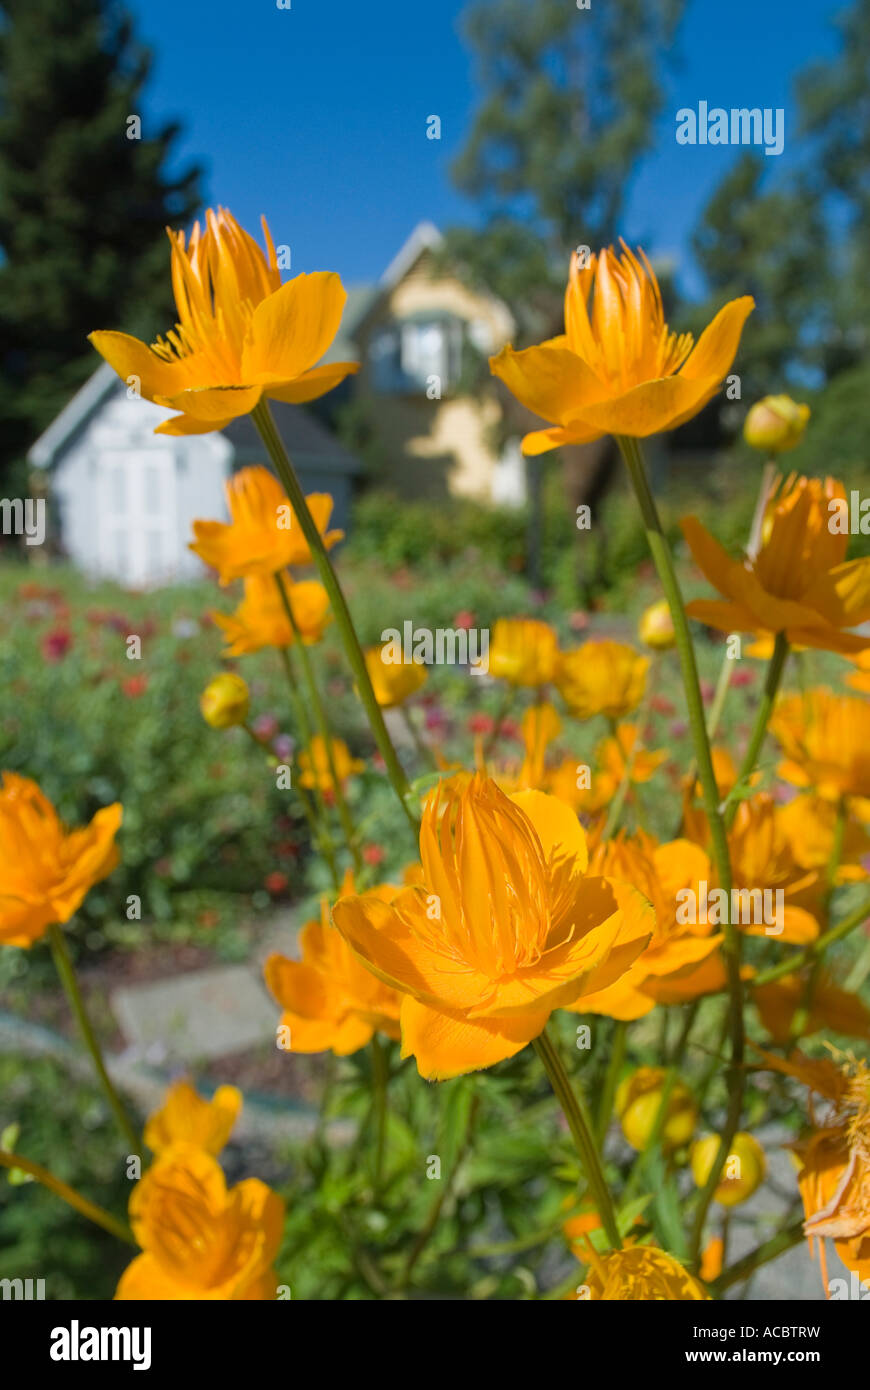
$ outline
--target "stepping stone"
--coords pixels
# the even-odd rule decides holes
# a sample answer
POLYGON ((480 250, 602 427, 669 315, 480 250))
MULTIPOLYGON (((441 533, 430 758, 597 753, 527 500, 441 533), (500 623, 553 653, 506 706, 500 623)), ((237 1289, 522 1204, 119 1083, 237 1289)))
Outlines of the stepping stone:
POLYGON ((190 1062, 229 1055, 275 1039, 276 1009, 263 986, 247 966, 228 966, 189 973, 136 986, 117 988, 110 997, 113 1010, 128 1043, 152 1060, 190 1062))

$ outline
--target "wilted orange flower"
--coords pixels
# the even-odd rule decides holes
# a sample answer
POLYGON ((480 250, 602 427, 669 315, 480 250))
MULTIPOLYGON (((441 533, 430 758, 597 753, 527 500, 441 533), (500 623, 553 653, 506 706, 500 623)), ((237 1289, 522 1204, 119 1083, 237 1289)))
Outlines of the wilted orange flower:
POLYGON ((705 1301, 710 1297, 705 1289, 675 1258, 655 1246, 633 1245, 600 1256, 587 1240, 586 1255, 590 1262, 585 1288, 577 1297, 598 1301, 705 1301))
POLYGON ((718 390, 735 357, 745 320, 755 303, 747 296, 726 304, 694 345, 692 334, 675 335, 666 324, 657 279, 642 250, 636 255, 621 241, 622 253, 606 248, 597 256, 573 253, 565 302, 565 334, 519 352, 508 346, 490 360, 491 370, 530 411, 551 422, 551 427, 524 436, 522 451, 532 456, 566 444, 584 443, 603 435, 644 437, 674 428, 696 415, 718 390))
MULTIPOLYGON (((400 995, 377 978, 357 958, 338 930, 331 924, 328 904, 323 900, 320 921, 309 921, 300 932, 301 961, 294 961, 279 953, 270 954, 263 971, 268 989, 284 1010, 280 1024, 290 1030, 286 1050, 308 1054, 328 1050, 339 1056, 349 1055, 367 1044, 377 1030, 396 1040, 400 1037, 399 1020, 400 995)), ((383 885, 369 891, 381 902, 389 903, 400 890, 390 885, 383 885)), ((355 891, 350 879, 344 885, 345 894, 355 891)))
POLYGON ((679 896, 685 889, 699 895, 699 883, 711 879, 711 860, 701 848, 683 839, 660 845, 647 833, 640 831, 629 837, 624 833, 598 844, 591 857, 590 872, 633 885, 652 903, 656 923, 648 946, 618 980, 597 993, 588 993, 570 1006, 578 1012, 594 1012, 626 1021, 649 1014, 659 999, 660 987, 685 978, 718 947, 724 937, 706 921, 678 921, 679 896))
POLYGON ((784 633, 790 644, 845 653, 855 652, 870 645, 870 638, 848 631, 870 618, 870 558, 845 562, 848 536, 829 530, 831 501, 845 497, 842 484, 831 478, 821 480, 793 475, 776 486, 766 508, 760 548, 755 558, 733 559, 694 516, 683 520, 682 529, 697 564, 710 583, 724 596, 724 600, 695 600, 686 607, 689 615, 727 632, 784 633))
MULTIPOLYGON (((297 756, 297 761, 301 770, 300 783, 305 788, 319 787, 323 791, 335 791, 326 743, 318 733, 313 736, 307 748, 300 751, 297 756)), ((349 777, 364 770, 365 766, 364 761, 352 757, 346 743, 340 738, 330 739, 332 756, 338 781, 343 786, 349 777)))
POLYGON ((786 1044, 791 1038, 795 1014, 811 999, 806 1022, 800 1031, 801 1037, 807 1037, 823 1029, 870 1042, 870 1012, 857 995, 848 992, 834 983, 826 973, 821 973, 810 982, 805 974, 792 974, 756 987, 752 993, 763 1025, 777 1044, 786 1044))
POLYGON ((478 774, 444 780, 425 802, 420 837, 423 884, 403 890, 390 904, 369 896, 341 898, 332 911, 335 924, 356 952, 382 980, 405 993, 401 1008, 402 1056, 415 1055, 421 1076, 442 1079, 487 1067, 518 1052, 542 1031, 552 1010, 616 980, 642 950, 652 930, 652 908, 634 889, 588 873, 585 835, 569 806, 537 790, 506 796, 493 781, 478 774))
POLYGON ((643 695, 650 660, 625 644, 609 640, 594 640, 561 655, 556 674, 557 686, 571 714, 580 719, 603 715, 610 719, 622 719, 636 708, 643 695))
POLYGON ((558 641, 556 631, 547 623, 536 619, 502 618, 497 620, 493 628, 489 651, 489 673, 514 685, 526 687, 539 687, 553 680, 558 654, 558 641))
POLYGON ((769 1066, 793 1076, 830 1103, 830 1113, 824 1123, 817 1122, 812 1110, 813 1131, 808 1139, 794 1146, 803 1166, 797 1178, 806 1218, 804 1228, 812 1252, 815 1239, 819 1241, 823 1282, 828 1290, 824 1237, 833 1238, 836 1252, 848 1269, 854 1270, 862 1281, 870 1278, 870 1068, 866 1062, 846 1055, 837 1067, 832 1060, 812 1061, 796 1051, 786 1060, 761 1053, 769 1066))
POLYGON ((188 1143, 216 1156, 226 1144, 242 1107, 243 1096, 235 1086, 219 1086, 210 1100, 203 1099, 188 1081, 178 1081, 170 1087, 162 1107, 147 1119, 144 1134, 145 1143, 154 1153, 160 1153, 179 1143, 188 1143))
MULTIPOLYGON (((227 644, 223 655, 236 656, 250 654, 267 646, 288 647, 294 643, 295 637, 274 576, 252 575, 244 579, 244 598, 230 616, 213 610, 210 616, 223 633, 227 644)), ((331 619, 329 599, 324 586, 315 580, 293 582, 289 576, 284 576, 284 586, 294 618, 304 644, 311 645, 319 641, 331 619)))
POLYGON ((131 1227, 143 1253, 136 1257, 123 1274, 114 1297, 119 1300, 262 1301, 275 1298, 277 1280, 272 1265, 282 1240, 284 1202, 260 1179, 246 1179, 229 1190, 219 1164, 212 1155, 194 1144, 177 1144, 160 1155, 132 1191, 129 1207, 131 1227))
POLYGON ((150 346, 122 332, 100 331, 90 334, 91 343, 125 382, 133 381, 142 397, 183 412, 157 428, 156 432, 177 435, 221 430, 232 420, 253 410, 264 397, 288 403, 305 403, 323 395, 359 367, 347 362, 315 366, 334 342, 347 296, 336 273, 300 274, 284 285, 267 222, 262 218, 266 254, 225 209, 207 210, 204 230, 196 222, 188 242, 183 232, 170 232, 172 285, 178 321, 174 329, 150 346))
POLYGON ((820 797, 834 802, 847 795, 864 799, 870 797, 870 702, 860 698, 836 695, 821 687, 806 693, 781 699, 774 710, 769 727, 787 755, 778 768, 780 775, 795 786, 813 787, 820 797))
POLYGON ((0 789, 0 944, 29 948, 41 937, 49 926, 68 922, 93 886, 114 871, 120 856, 114 840, 123 816, 120 802, 99 809, 86 827, 68 831, 35 781, 6 771, 0 789))
MULTIPOLYGON (((194 521, 193 528, 196 539, 189 547, 208 565, 217 571, 221 585, 253 575, 272 576, 288 567, 311 564, 311 554, 300 524, 280 483, 268 469, 260 465, 241 469, 225 482, 225 490, 231 519, 229 523, 214 521, 194 521)), ((328 530, 333 504, 330 495, 317 493, 306 496, 309 511, 328 550, 345 535, 341 530, 328 530)))
POLYGON ((419 690, 427 679, 427 671, 423 664, 412 661, 384 661, 384 653, 388 644, 366 649, 364 653, 367 668, 377 702, 383 708, 394 708, 419 690))

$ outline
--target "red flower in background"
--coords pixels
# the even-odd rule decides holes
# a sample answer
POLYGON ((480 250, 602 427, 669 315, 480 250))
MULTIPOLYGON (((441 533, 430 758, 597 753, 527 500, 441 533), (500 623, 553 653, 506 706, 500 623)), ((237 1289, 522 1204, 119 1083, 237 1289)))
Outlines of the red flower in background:
POLYGON ((469 732, 474 735, 489 735, 494 730, 494 719, 488 714, 481 711, 470 716, 467 722, 467 727, 469 732))
POLYGON ((132 698, 136 698, 145 693, 148 685, 148 679, 146 675, 134 675, 123 680, 121 688, 125 696, 132 698))
POLYGON ((363 847, 362 856, 365 863, 373 867, 380 865, 385 860, 385 851, 381 845, 377 844, 373 844, 363 847))
POLYGON ((264 881, 264 887, 269 894, 273 896, 277 896, 285 892, 289 884, 288 876, 278 871, 273 871, 267 875, 264 881))
POLYGON ((64 659, 72 644, 72 635, 69 629, 65 627, 54 627, 43 636, 41 644, 42 655, 47 662, 56 663, 64 659))

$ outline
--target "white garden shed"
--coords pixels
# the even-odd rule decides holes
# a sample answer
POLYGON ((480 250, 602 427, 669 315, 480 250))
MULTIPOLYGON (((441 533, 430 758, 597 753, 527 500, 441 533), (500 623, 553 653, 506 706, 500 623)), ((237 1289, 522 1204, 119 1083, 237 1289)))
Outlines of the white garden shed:
MULTIPOLYGON (((116 581, 129 588, 145 588, 196 577, 204 571, 201 561, 188 548, 194 519, 227 519, 223 482, 240 466, 268 461, 250 418, 235 420, 224 432, 182 437, 154 434, 155 427, 175 412, 132 395, 108 364, 101 365, 28 451, 31 466, 48 472, 48 531, 54 545, 87 574, 116 581)), ((273 404, 276 423, 306 492, 329 491, 335 500, 333 524, 347 529, 353 479, 361 466, 322 422, 303 407, 273 404)))

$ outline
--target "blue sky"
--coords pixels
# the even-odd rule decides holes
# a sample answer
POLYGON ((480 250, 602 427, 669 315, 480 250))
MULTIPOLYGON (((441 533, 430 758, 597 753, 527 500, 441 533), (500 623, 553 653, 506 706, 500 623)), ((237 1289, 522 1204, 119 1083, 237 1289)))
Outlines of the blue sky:
MULTIPOLYGON (((278 9, 275 0, 219 0, 191 5, 181 0, 128 0, 142 37, 155 49, 155 64, 142 114, 147 119, 177 116, 185 124, 179 152, 205 164, 208 201, 224 203, 252 231, 265 212, 277 243, 291 245, 293 270, 336 269, 349 284, 376 279, 417 222, 427 217, 442 226, 477 221, 480 210, 451 187, 448 164, 461 147, 478 99, 473 60, 457 24, 466 0, 292 0, 291 10, 278 9), (426 140, 426 117, 435 112, 442 118, 442 141, 426 140)), ((623 230, 627 240, 640 241, 653 253, 677 257, 684 289, 698 288, 688 254, 688 238, 699 211, 736 153, 731 147, 678 147, 674 120, 676 109, 706 100, 711 106, 785 107, 786 152, 768 163, 783 168, 795 152, 794 74, 811 60, 836 53, 837 37, 830 23, 840 4, 787 0, 689 0, 653 151, 636 173, 623 230)), ((592 12, 578 12, 578 23, 594 23, 594 7, 609 0, 592 0, 592 12)))

